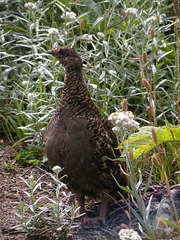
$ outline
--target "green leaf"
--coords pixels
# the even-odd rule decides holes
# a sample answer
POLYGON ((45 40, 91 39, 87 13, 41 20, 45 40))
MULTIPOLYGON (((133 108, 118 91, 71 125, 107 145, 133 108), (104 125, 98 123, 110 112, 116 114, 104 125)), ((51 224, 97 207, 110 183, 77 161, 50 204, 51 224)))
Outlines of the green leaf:
POLYGON ((125 20, 123 19, 121 19, 115 22, 112 22, 108 27, 107 29, 115 28, 119 25, 125 20))
POLYGON ((154 128, 157 134, 158 143, 157 145, 154 143, 151 131, 151 128, 153 127, 149 126, 140 128, 140 131, 131 135, 129 139, 125 142, 126 145, 128 140, 128 144, 130 150, 131 148, 134 152, 134 158, 136 159, 142 155, 147 153, 153 149, 155 147, 163 143, 172 142, 180 142, 180 127, 177 127, 170 124, 165 125, 167 126, 157 127, 159 128, 155 127, 154 128))
POLYGON ((2 25, 3 30, 4 29, 7 29, 22 33, 29 33, 26 31, 27 30, 23 28, 14 24, 10 23, 6 23, 2 25))
POLYGON ((94 23, 90 31, 90 34, 95 27, 97 25, 102 21, 104 20, 104 17, 99 17, 94 23))

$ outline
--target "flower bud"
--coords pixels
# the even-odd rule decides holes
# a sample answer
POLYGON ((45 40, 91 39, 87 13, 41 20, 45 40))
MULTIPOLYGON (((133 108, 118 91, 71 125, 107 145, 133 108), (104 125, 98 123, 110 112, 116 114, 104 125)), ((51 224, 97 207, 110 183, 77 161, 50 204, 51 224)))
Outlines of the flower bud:
POLYGON ((76 0, 76 5, 75 5, 78 10, 80 6, 79 7, 80 1, 81 0, 76 0))
POLYGON ((52 169, 54 173, 59 174, 61 171, 61 167, 57 165, 52 168, 54 169, 52 169))
POLYGON ((154 128, 152 127, 151 129, 153 140, 156 145, 158 144, 158 141, 157 134, 154 128))
POLYGON ((121 10, 121 14, 123 17, 127 17, 125 16, 127 15, 124 9, 121 10))
POLYGON ((142 79, 142 81, 146 89, 150 92, 151 91, 151 87, 149 83, 146 79, 142 79))
POLYGON ((132 163, 134 159, 133 151, 131 148, 129 151, 129 158, 132 163))
POLYGON ((156 156, 154 154, 151 158, 152 164, 156 167, 160 166, 159 165, 159 162, 156 156))
POLYGON ((127 99, 124 98, 122 104, 122 111, 127 112, 127 99))
POLYGON ((145 65, 148 61, 147 53, 144 51, 142 53, 142 60, 145 65))
POLYGON ((161 218, 158 217, 157 220, 159 224, 160 224, 163 229, 167 229, 168 227, 167 223, 161 218))
POLYGON ((84 19, 81 19, 79 24, 81 31, 84 27, 84 19))
POLYGON ((154 28, 152 27, 150 31, 150 36, 152 40, 155 36, 154 28))

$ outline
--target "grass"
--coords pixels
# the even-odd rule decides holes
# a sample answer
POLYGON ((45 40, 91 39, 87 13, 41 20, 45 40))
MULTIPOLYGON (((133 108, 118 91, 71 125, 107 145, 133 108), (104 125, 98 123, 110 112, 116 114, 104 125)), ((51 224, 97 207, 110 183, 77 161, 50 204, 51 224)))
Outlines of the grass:
POLYGON ((38 239, 39 236, 45 236, 47 232, 51 233, 54 239, 66 239, 70 234, 70 230, 78 226, 74 222, 75 216, 78 209, 77 207, 69 204, 70 199, 72 196, 72 194, 67 192, 66 187, 58 178, 58 173, 55 175, 46 172, 37 179, 34 176, 33 170, 27 180, 26 178, 20 177, 26 186, 24 189, 19 189, 27 196, 26 201, 20 200, 20 211, 15 213, 18 218, 21 222, 19 225, 14 226, 15 229, 22 231, 26 233, 27 237, 34 238, 38 239), (50 176, 52 181, 56 186, 52 189, 50 194, 46 193, 49 192, 41 185, 46 185, 49 189, 50 187, 47 182, 43 179, 46 175, 50 176))
POLYGON ((45 1, 36 3, 37 8, 33 10, 23 6, 26 2, 16 3, 17 12, 13 4, 2 5, 5 11, 1 11, 1 18, 3 18, 1 34, 1 74, 2 78, 1 85, 1 104, 2 108, 1 112, 2 118, 11 115, 11 119, 6 120, 6 131, 11 132, 7 126, 13 126, 14 131, 19 138, 25 137, 34 142, 42 143, 44 129, 56 105, 63 86, 63 70, 55 59, 51 60, 46 54, 47 50, 63 45, 73 46, 81 55, 83 59, 85 76, 91 96, 102 114, 107 116, 113 111, 120 108, 120 101, 125 97, 128 102, 128 108, 139 117, 143 124, 145 119, 152 126, 154 120, 148 102, 148 94, 142 83, 142 77, 147 77, 152 89, 152 103, 155 107, 158 124, 163 125, 163 111, 168 119, 173 125, 178 123, 178 109, 176 105, 179 97, 178 62, 176 51, 176 41, 173 29, 175 17, 172 11, 173 4, 167 5, 167 1, 162 1, 158 7, 158 1, 138 3, 133 5, 129 2, 123 3, 91 1, 90 8, 87 8, 88 1, 81 1, 78 9, 73 1, 52 2, 46 5, 45 1), (74 11, 77 17, 73 20, 60 18, 62 13, 74 11), (124 17, 121 12, 123 8, 127 10, 129 6, 135 8, 137 12, 124 17), (147 63, 141 63, 141 56, 143 51, 147 53, 147 63), (47 34, 51 27, 56 28, 58 33, 47 34), (155 37, 151 39, 150 32, 153 26, 155 37), (83 18, 84 28, 80 28, 79 23, 83 18), (35 95, 33 101, 28 97, 30 93, 35 95), (103 32, 103 37, 98 37, 99 32, 103 32), (161 14, 166 7, 165 16, 161 14), (152 21, 152 15, 156 20, 152 21))
MULTIPOLYGON (((90 94, 102 115, 108 117, 112 112, 121 110, 121 102, 126 98, 128 106, 128 110, 132 111, 141 127, 157 127, 169 129, 172 141, 169 141, 169 135, 166 137, 167 141, 156 144, 145 154, 141 153, 134 163, 136 171, 140 167, 145 172, 152 163, 152 158, 157 159, 159 163, 153 170, 154 181, 165 181, 167 188, 171 179, 178 184, 180 180, 179 173, 180 167, 179 139, 173 136, 179 128, 180 78, 179 71, 179 30, 178 23, 179 1, 157 0, 150 1, 116 1, 83 0, 77 1, 70 0, 34 1, 30 4, 23 0, 21 1, 1 1, 0 20, 1 18, 0 53, 1 57, 0 72, 1 77, 0 86, 0 131, 4 132, 11 142, 14 143, 15 136, 35 149, 44 149, 44 133, 48 122, 56 107, 62 91, 64 71, 56 59, 49 57, 46 51, 63 45, 73 46, 83 59, 84 74, 90 94)), ((133 139, 134 135, 129 136, 129 142, 133 139)), ((136 150, 141 146, 137 145, 136 150)))

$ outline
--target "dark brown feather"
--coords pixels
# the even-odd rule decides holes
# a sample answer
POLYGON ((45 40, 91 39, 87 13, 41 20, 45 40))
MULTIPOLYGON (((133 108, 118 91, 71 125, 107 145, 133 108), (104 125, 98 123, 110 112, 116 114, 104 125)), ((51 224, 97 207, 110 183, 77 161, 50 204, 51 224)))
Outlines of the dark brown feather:
POLYGON ((57 59, 61 62, 65 69, 65 75, 63 92, 58 106, 47 127, 45 137, 45 147, 48 159, 51 166, 60 165, 58 166, 64 167, 63 174, 67 174, 64 180, 68 186, 76 195, 81 206, 81 212, 84 212, 84 197, 85 195, 94 197, 99 196, 104 192, 112 193, 117 187, 117 186, 111 174, 114 173, 122 185, 126 184, 125 178, 120 171, 117 163, 108 159, 109 158, 114 159, 120 156, 119 150, 117 150, 118 143, 115 135, 112 130, 112 124, 99 113, 95 105, 89 95, 86 84, 83 77, 83 71, 81 58, 72 48, 66 47, 61 47, 47 52, 58 58, 57 59))

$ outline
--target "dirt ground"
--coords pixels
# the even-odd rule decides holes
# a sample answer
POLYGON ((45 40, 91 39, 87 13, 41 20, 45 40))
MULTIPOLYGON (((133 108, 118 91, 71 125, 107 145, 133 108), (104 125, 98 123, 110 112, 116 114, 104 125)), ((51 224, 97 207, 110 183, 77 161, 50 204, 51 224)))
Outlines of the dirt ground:
MULTIPOLYGON (((0 139, 0 181, 1 185, 0 194, 0 240, 17 239, 21 240, 26 238, 26 234, 16 230, 12 228, 20 223, 16 215, 14 214, 20 211, 20 200, 27 200, 25 195, 20 189, 26 189, 26 185, 20 177, 24 177, 26 180, 26 175, 29 176, 32 169, 32 166, 25 167, 18 164, 14 159, 18 153, 22 150, 23 145, 19 145, 13 148, 6 139, 0 139)), ((35 175, 37 176, 43 174, 36 170, 35 175)))

